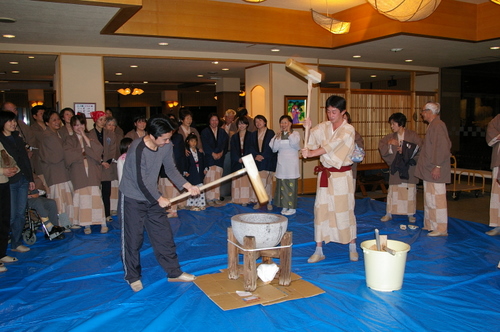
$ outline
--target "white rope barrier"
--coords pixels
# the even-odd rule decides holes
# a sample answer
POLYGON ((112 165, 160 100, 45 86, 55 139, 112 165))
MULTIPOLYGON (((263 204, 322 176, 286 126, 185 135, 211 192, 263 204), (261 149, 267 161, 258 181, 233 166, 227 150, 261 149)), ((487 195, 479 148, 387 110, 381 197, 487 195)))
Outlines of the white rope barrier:
POLYGON ((235 246, 241 250, 246 251, 255 251, 268 250, 275 249, 288 248, 292 246, 293 244, 293 243, 289 245, 265 248, 247 249, 243 248, 237 244, 228 239, 227 240, 227 241, 235 246))

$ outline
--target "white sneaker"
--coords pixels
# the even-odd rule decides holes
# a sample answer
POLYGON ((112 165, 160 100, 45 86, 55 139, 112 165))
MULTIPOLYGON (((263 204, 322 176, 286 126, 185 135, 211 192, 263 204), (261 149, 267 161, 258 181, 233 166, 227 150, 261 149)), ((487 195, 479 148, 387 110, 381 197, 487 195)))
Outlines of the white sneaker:
POLYGON ((287 213, 288 209, 287 208, 283 208, 281 212, 281 214, 285 215, 287 213))
POLYGON ((289 210, 282 214, 287 215, 294 215, 296 213, 296 209, 287 209, 289 210))
POLYGON ((7 269, 2 262, 1 264, 0 262, 0 272, 6 272, 7 270, 7 269))

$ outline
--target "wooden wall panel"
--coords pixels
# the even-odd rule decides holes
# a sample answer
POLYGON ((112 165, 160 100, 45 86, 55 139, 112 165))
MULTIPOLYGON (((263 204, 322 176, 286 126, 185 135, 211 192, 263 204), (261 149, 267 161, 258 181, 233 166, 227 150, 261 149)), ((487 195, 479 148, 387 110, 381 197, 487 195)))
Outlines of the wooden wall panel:
MULTIPOLYGON (((421 108, 426 102, 436 100, 436 94, 416 92, 415 105, 412 105, 412 96, 410 92, 406 91, 359 90, 351 90, 351 97, 347 101, 349 113, 351 114, 352 124, 364 139, 366 156, 361 164, 366 166, 384 163, 378 150, 378 144, 381 138, 392 132, 389 125, 388 120, 391 114, 398 112, 405 114, 407 121, 406 127, 416 131, 421 137, 425 136, 426 124, 421 120, 420 113, 421 108)), ((333 94, 343 96, 346 94, 342 90, 324 89, 321 93, 320 99, 323 105, 328 97, 333 94)), ((324 111, 324 105, 320 108, 324 111)))
POLYGON ((432 101, 437 101, 437 96, 434 94, 425 93, 417 94, 415 104, 414 111, 412 115, 412 119, 414 125, 415 126, 411 128, 418 133, 422 138, 424 137, 426 132, 427 126, 423 121, 420 115, 420 112, 426 103, 432 101))
POLYGON ((353 118, 353 125, 364 139, 366 155, 363 164, 383 163, 378 150, 378 144, 381 138, 391 132, 388 122, 389 116, 396 112, 400 112, 406 115, 411 112, 411 97, 409 93, 402 91, 398 95, 393 92, 389 94, 380 91, 360 90, 353 90, 351 96, 351 115, 353 118))

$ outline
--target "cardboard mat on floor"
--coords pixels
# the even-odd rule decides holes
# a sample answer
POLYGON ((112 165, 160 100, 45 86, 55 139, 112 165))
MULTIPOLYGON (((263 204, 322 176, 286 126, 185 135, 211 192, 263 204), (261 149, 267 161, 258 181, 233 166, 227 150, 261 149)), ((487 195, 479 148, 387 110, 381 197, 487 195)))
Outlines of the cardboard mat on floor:
POLYGON ((237 292, 244 292, 244 284, 242 274, 238 280, 229 280, 227 270, 223 270, 221 273, 211 274, 200 276, 195 280, 195 284, 215 303, 223 310, 229 310, 251 306, 260 304, 265 306, 292 300, 311 297, 324 293, 323 290, 302 279, 299 275, 292 273, 292 283, 288 286, 281 286, 278 282, 278 278, 276 278, 269 284, 265 284, 258 278, 256 290, 250 294, 238 295, 237 292))

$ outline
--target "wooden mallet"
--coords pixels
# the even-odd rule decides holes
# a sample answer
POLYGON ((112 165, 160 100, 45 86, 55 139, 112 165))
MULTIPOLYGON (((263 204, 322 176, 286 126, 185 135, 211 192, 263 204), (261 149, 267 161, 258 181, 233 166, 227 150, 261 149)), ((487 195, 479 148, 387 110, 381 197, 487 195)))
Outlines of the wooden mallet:
MULTIPOLYGON (((200 191, 203 191, 207 189, 215 186, 228 180, 247 173, 248 176, 256 194, 258 200, 260 204, 264 204, 268 202, 269 198, 266 192, 258 170, 252 155, 251 154, 241 157, 245 168, 232 173, 218 179, 212 182, 200 186, 200 191)), ((171 204, 191 196, 190 195, 189 191, 171 199, 169 199, 171 204)))
MULTIPOLYGON (((321 82, 322 78, 322 73, 308 67, 298 62, 291 58, 286 61, 286 67, 293 71, 304 78, 308 80, 308 92, 306 104, 306 112, 305 117, 309 119, 310 113, 310 109, 312 89, 312 84, 317 84, 321 82)), ((304 137, 304 147, 306 146, 308 141, 309 135, 309 129, 310 128, 306 127, 304 137)))

